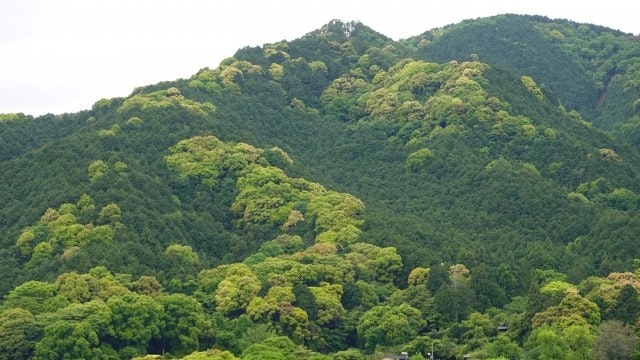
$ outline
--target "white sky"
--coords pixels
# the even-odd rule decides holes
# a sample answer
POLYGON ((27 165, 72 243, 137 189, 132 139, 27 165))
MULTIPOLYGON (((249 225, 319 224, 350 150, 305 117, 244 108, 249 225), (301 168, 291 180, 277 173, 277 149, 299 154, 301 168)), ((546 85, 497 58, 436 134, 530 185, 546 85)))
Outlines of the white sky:
POLYGON ((214 67, 242 47, 295 39, 322 26, 333 19, 357 20, 394 39, 406 38, 434 28, 467 19, 507 13, 532 14, 598 24, 636 34, 640 34, 639 5, 635 0, 581 1, 547 0, 526 1, 522 0, 442 0, 436 1, 396 0, 381 2, 369 0, 317 0, 310 2, 299 0, 245 1, 165 0, 0 0, 0 113, 19 112, 35 115, 54 113, 74 112, 90 108, 95 101, 105 97, 127 96, 136 87, 179 78, 189 77, 203 67, 214 67))

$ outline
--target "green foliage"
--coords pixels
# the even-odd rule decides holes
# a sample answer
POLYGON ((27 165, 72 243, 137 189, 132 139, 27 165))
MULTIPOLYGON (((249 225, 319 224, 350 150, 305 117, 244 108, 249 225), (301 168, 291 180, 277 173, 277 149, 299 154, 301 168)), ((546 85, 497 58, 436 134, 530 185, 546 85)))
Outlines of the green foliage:
POLYGON ((633 146, 639 143, 638 42, 614 30, 539 17, 504 15, 451 25, 397 43, 356 22, 333 21, 297 40, 244 48, 213 69, 204 68, 191 78, 138 88, 127 98, 101 99, 83 113, 34 117, 17 114, 0 115, 0 192, 4 196, 0 214, 0 295, 0 358, 130 358, 151 354, 198 359, 298 359, 360 359, 408 349, 417 360, 434 350, 443 357, 584 358, 629 357, 638 338, 627 330, 638 322, 637 234, 640 230, 640 155, 633 146))
POLYGON ((422 148, 411 153, 407 156, 406 167, 414 171, 419 170, 433 154, 431 150, 427 148, 422 148))
POLYGON ((35 345, 35 341, 41 330, 34 317, 30 312, 21 308, 15 308, 2 311, 0 314, 0 357, 8 359, 31 359, 35 345))
POLYGON ((273 79, 273 80, 278 81, 282 80, 284 76, 284 68, 281 64, 274 63, 268 68, 269 73, 273 79))
POLYGON ((97 335, 88 322, 82 322, 75 324, 62 321, 58 321, 46 327, 43 339, 36 344, 34 359, 86 358, 102 359, 106 357, 99 345, 99 340, 97 335))
POLYGON ((385 346, 406 344, 415 337, 423 324, 422 315, 420 311, 406 304, 402 304, 396 307, 384 306, 377 306, 366 312, 362 315, 357 327, 359 336, 364 345, 365 349, 372 350, 377 345, 385 346))
POLYGON ((199 348, 199 339, 202 333, 207 330, 208 324, 203 311, 201 304, 194 299, 184 294, 170 294, 160 298, 160 303, 164 309, 162 335, 166 342, 167 346, 166 350, 173 354, 187 354, 199 348))
POLYGON ((108 170, 108 165, 104 162, 101 160, 96 160, 91 163, 88 168, 88 172, 89 178, 91 181, 95 181, 101 178, 108 170))
POLYGON ((39 222, 34 225, 23 230, 15 243, 22 255, 31 259, 25 264, 26 268, 35 269, 42 268, 56 256, 60 256, 63 260, 68 260, 74 257, 82 249, 97 243, 108 244, 112 242, 117 231, 122 229, 122 217, 120 208, 115 204, 109 204, 102 208, 99 214, 95 214, 95 206, 92 199, 85 193, 76 204, 64 203, 56 210, 49 208, 42 216, 39 222), (80 219, 88 222, 84 225, 79 223, 80 219))
POLYGON ((611 359, 615 358, 620 359, 630 359, 637 349, 638 343, 638 338, 629 328, 624 326, 620 321, 610 321, 602 324, 602 325, 598 330, 594 348, 595 358, 598 359, 611 359))
POLYGON ((222 175, 227 171, 240 171, 250 162, 256 161, 260 155, 260 151, 246 144, 239 144, 234 147, 225 144, 213 136, 197 137, 186 140, 180 142, 170 149, 170 155, 164 159, 169 169, 175 172, 183 179, 190 177, 198 177, 206 185, 211 186, 215 186, 222 175))
POLYGON ((246 309, 250 302, 258 293, 260 289, 260 282, 250 270, 245 274, 232 274, 228 275, 219 283, 214 296, 216 303, 216 310, 224 314, 240 310, 246 309))
POLYGON ((55 285, 38 281, 28 281, 17 287, 5 296, 2 306, 3 309, 21 308, 28 311, 33 314, 38 314, 55 310, 59 305, 59 300, 55 296, 55 285))
POLYGON ((3 122, 14 122, 27 120, 29 117, 23 113, 4 113, 0 114, 0 123, 3 122))
POLYGON ((532 78, 528 76, 522 76, 521 79, 522 84, 532 93, 533 93, 537 100, 541 102, 544 98, 544 96, 541 90, 532 78))
MULTIPOLYGON (((318 184, 301 179, 289 178, 282 169, 270 165, 260 156, 264 151, 242 143, 232 146, 224 143, 214 137, 197 137, 183 141, 171 149, 171 154, 165 160, 169 168, 177 173, 185 181, 190 177, 202 178, 203 184, 213 187, 227 175, 237 179, 238 194, 230 209, 239 215, 238 224, 246 228, 269 226, 291 231, 299 221, 304 221, 306 215, 296 208, 306 209, 307 217, 315 218, 316 242, 337 242, 347 244, 355 241, 360 234, 358 227, 362 222, 354 217, 364 210, 363 204, 352 196, 327 190, 318 184)), ((292 163, 287 154, 278 149, 273 151, 280 154, 285 161, 292 163)))
MULTIPOLYGON (((119 296, 110 297, 106 303, 111 311, 112 319, 113 338, 112 342, 114 348, 121 349, 129 347, 137 354, 145 354, 148 344, 151 340, 160 336, 160 331, 162 327, 163 307, 148 296, 130 293, 119 296)), ((181 331, 178 329, 172 329, 172 331, 181 331)))
MULTIPOLYGON (((166 90, 159 91, 144 95, 141 94, 135 95, 126 100, 118 110, 118 114, 125 116, 129 114, 133 115, 141 112, 143 113, 152 110, 180 109, 203 116, 215 112, 215 106, 210 103, 199 103, 184 97, 178 88, 173 87, 166 90)), ((139 122, 135 120, 133 122, 139 122)))
POLYGON ((542 327, 533 332, 525 344, 525 352, 529 357, 537 359, 567 359, 570 352, 569 350, 569 346, 565 339, 552 328, 542 327))
POLYGON ((169 258, 173 265, 179 267, 187 267, 199 264, 199 259, 197 253, 195 253, 191 247, 186 245, 172 244, 165 250, 165 255, 169 258))
POLYGON ((212 350, 194 352, 182 358, 184 360, 236 360, 237 358, 231 352, 227 351, 223 351, 216 349, 210 349, 212 350))

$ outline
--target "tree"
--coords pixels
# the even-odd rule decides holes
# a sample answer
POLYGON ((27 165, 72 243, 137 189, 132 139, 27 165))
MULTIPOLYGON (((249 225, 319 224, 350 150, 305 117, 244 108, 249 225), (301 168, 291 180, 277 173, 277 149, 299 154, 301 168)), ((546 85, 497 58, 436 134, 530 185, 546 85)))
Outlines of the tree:
POLYGON ((160 297, 160 303, 164 309, 163 319, 164 325, 162 335, 167 343, 167 350, 173 354, 186 354, 198 349, 199 341, 199 337, 208 325, 201 305, 193 298, 183 294, 172 294, 160 297))
POLYGON ((625 284, 620 290, 613 306, 606 311, 605 315, 607 319, 612 319, 621 321, 627 324, 635 324, 640 312, 640 300, 636 288, 630 284, 625 284))
POLYGON ((232 312, 245 309, 253 298, 257 295, 261 287, 261 283, 254 274, 251 272, 244 275, 230 275, 220 282, 215 292, 214 296, 216 303, 216 310, 217 310, 224 314, 228 314, 232 312))
POLYGON ((570 349, 565 339, 552 328, 548 327, 541 327, 534 330, 527 339, 524 346, 525 352, 527 356, 533 359, 548 360, 552 359, 557 360, 567 359, 570 349))
POLYGON ((110 342, 117 349, 121 349, 129 347, 134 354, 141 354, 145 352, 150 341, 160 335, 160 330, 162 326, 163 310, 161 305, 156 302, 149 296, 132 293, 123 294, 125 295, 111 297, 106 303, 111 310, 113 335, 110 342))
POLYGON ((169 264, 170 268, 168 273, 177 274, 182 274, 189 273, 195 269, 195 268, 200 262, 198 255, 189 245, 171 244, 166 249, 164 253, 165 257, 169 260, 169 264))
POLYGON ((420 311, 407 304, 402 304, 398 306, 376 306, 363 314, 357 325, 357 332, 365 349, 372 350, 378 345, 386 346, 399 345, 407 343, 416 336, 424 324, 420 311))
POLYGON ((107 205, 102 208, 99 214, 98 222, 102 224, 116 224, 122 222, 121 210, 117 205, 112 203, 107 205))
POLYGON ((435 295, 435 300, 438 310, 442 315, 446 316, 451 320, 457 322, 467 316, 471 310, 474 302, 475 294, 469 285, 467 281, 460 281, 458 282, 444 285, 439 288, 435 295))
POLYGON ((441 286, 449 283, 449 274, 448 269, 444 266, 439 264, 431 267, 429 272, 429 276, 427 278, 427 287, 429 291, 433 294, 435 294, 441 286))
POLYGON ((528 76, 522 76, 521 79, 522 84, 532 93, 534 94, 538 101, 542 101, 544 97, 544 96, 542 92, 538 86, 532 78, 528 76))
POLYGON ((45 328, 45 335, 36 345, 34 356, 34 360, 67 359, 101 359, 105 355, 99 345, 100 343, 97 334, 89 323, 85 321, 75 324, 64 321, 58 321, 45 328))
POLYGON ((61 296, 71 302, 85 302, 91 300, 91 293, 88 281, 88 276, 84 275, 79 275, 75 272, 68 273, 65 273, 59 276, 56 281, 57 292, 59 296, 61 296))
POLYGON ((146 295, 153 297, 160 295, 162 292, 162 286, 158 280, 154 276, 150 276, 142 275, 137 281, 132 284, 132 290, 139 294, 146 295))
POLYGON ((491 342, 486 345, 482 350, 482 354, 485 358, 489 359, 496 358, 515 359, 519 359, 523 358, 524 353, 521 347, 516 343, 510 339, 508 335, 504 334, 500 334, 491 342))
POLYGON ((624 360, 625 359, 632 359, 635 352, 638 346, 638 339, 632 330, 619 321, 614 320, 605 322, 598 328, 595 343, 594 353, 597 360, 614 359, 624 360))
POLYGON ((5 300, 2 304, 2 309, 19 308, 27 310, 35 315, 45 312, 52 311, 59 307, 62 307, 67 304, 60 303, 60 298, 55 298, 55 285, 39 281, 29 281, 17 287, 5 296, 5 300))
POLYGON ((40 265, 42 265, 50 261, 52 257, 53 250, 53 246, 48 242, 41 242, 33 248, 33 252, 30 261, 25 264, 25 268, 34 268, 40 265))
POLYGON ((573 360, 592 359, 594 358, 594 343, 595 337, 593 331, 589 326, 583 325, 573 325, 563 330, 563 334, 572 351, 570 358, 573 360))
POLYGON ((273 79, 273 80, 278 81, 282 80, 282 79, 284 75, 284 67, 281 65, 276 63, 272 63, 269 68, 269 73, 273 79))
POLYGON ((343 285, 335 284, 322 283, 320 287, 309 287, 309 289, 314 296, 317 307, 317 317, 316 322, 321 325, 327 326, 330 324, 336 324, 341 321, 346 313, 346 311, 342 305, 341 300, 343 292, 343 285))
POLYGON ((218 349, 212 349, 205 351, 200 351, 194 352, 181 359, 186 360, 237 360, 238 358, 234 356, 231 352, 227 351, 223 351, 218 349))
POLYGON ((600 310, 596 304, 580 296, 576 289, 572 288, 566 291, 566 296, 562 299, 558 305, 550 307, 534 315, 532 322, 533 329, 540 326, 555 326, 560 329, 564 329, 572 325, 581 325, 596 326, 600 324, 600 310))
POLYGON ((314 321, 317 317, 318 311, 318 307, 314 296, 307 286, 301 283, 296 283, 298 284, 293 285, 292 290, 295 297, 293 304, 303 310, 308 314, 309 320, 314 321))
MULTIPOLYGON (((238 326, 236 328, 236 333, 240 336, 235 336, 237 339, 238 351, 243 351, 252 345, 258 343, 262 342, 268 338, 277 336, 276 332, 272 329, 274 328, 268 324, 261 323, 257 324, 249 321, 249 325, 245 328, 238 326)), ((247 315, 243 315, 236 319, 236 323, 241 322, 243 316, 247 315)))
POLYGON ((95 160, 89 165, 88 169, 88 173, 90 181, 93 182, 97 181, 100 178, 108 171, 108 166, 104 161, 100 160, 95 160))
POLYGON ((49 320, 49 322, 53 322, 59 320, 75 324, 85 321, 91 325, 93 330, 95 331, 99 338, 104 338, 113 335, 113 331, 111 313, 111 309, 101 300, 93 300, 83 304, 73 303, 66 307, 58 310, 54 313, 45 315, 49 320))
POLYGON ((0 358, 5 359, 25 360, 32 358, 36 340, 40 335, 41 329, 36 322, 35 318, 29 311, 19 308, 15 308, 3 311, 0 315, 0 358))
POLYGON ((410 286, 426 285, 427 283, 430 269, 428 268, 417 267, 412 270, 409 275, 407 280, 407 284, 410 286))
POLYGON ((357 349, 352 348, 345 350, 336 352, 333 356, 333 360, 365 360, 365 359, 364 355, 357 349))
POLYGON ((287 337, 281 336, 277 337, 270 337, 259 343, 254 344, 242 352, 242 359, 249 360, 293 360, 297 358, 294 353, 296 348, 294 343, 287 337))

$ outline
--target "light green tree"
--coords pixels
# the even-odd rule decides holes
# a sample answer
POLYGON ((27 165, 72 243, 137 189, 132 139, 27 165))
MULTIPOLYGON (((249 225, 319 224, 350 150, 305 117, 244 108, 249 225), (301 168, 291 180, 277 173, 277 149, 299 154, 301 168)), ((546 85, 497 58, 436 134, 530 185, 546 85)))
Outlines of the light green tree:
POLYGON ((251 272, 246 274, 229 275, 220 282, 214 294, 214 298, 216 303, 216 309, 222 313, 227 314, 236 311, 246 309, 250 302, 258 293, 261 287, 261 284, 257 277, 251 272))
POLYGON ((530 334, 525 343, 524 347, 526 355, 531 359, 550 360, 552 359, 559 360, 567 359, 571 351, 566 339, 554 329, 549 327, 541 327, 536 329, 530 334))
POLYGON ((104 161, 100 160, 95 160, 89 165, 88 169, 88 173, 90 181, 93 182, 97 180, 103 176, 108 170, 108 166, 104 161))
POLYGON ((268 70, 273 80, 278 81, 282 80, 284 76, 284 67, 281 65, 276 63, 272 63, 269 68, 268 70))
POLYGON ((90 288, 90 282, 86 281, 90 278, 85 275, 80 275, 75 272, 60 274, 55 283, 57 290, 57 294, 62 297, 73 303, 73 302, 82 303, 90 300, 92 295, 90 288))
POLYGON ((424 323, 421 312, 407 304, 402 304, 398 306, 376 306, 364 313, 357 324, 357 333, 363 344, 365 349, 372 350, 378 345, 386 346, 406 344, 417 335, 424 323))
POLYGON ((238 358, 234 356, 232 352, 216 349, 212 349, 205 351, 200 351, 194 352, 182 358, 182 360, 237 360, 238 358))
POLYGON ((190 246, 186 245, 174 244, 170 244, 166 249, 164 253, 173 265, 178 266, 185 267, 189 268, 198 264, 199 264, 199 258, 197 253, 190 246))
POLYGON ((117 204, 112 203, 103 207, 100 212, 98 222, 103 223, 114 224, 122 222, 122 216, 120 208, 117 204))
POLYGON ((569 359, 576 360, 594 359, 594 347, 595 335, 593 330, 589 326, 583 325, 573 325, 563 329, 563 334, 572 351, 569 359))

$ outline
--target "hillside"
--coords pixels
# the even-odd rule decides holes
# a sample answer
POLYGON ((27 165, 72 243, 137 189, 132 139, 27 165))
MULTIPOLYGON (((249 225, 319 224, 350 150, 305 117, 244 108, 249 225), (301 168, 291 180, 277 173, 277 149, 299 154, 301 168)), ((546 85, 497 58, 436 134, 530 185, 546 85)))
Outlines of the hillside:
POLYGON ((203 68, 190 78, 141 87, 125 98, 101 99, 89 111, 35 118, 21 114, 0 114, 0 271, 5 275, 0 282, 0 357, 57 359, 69 354, 79 358, 129 358, 150 354, 189 359, 368 359, 403 350, 425 357, 434 344, 441 357, 458 358, 469 352, 488 359, 507 354, 516 357, 590 356, 606 349, 605 340, 638 341, 632 332, 640 313, 637 235, 640 231, 640 156, 638 135, 640 43, 631 36, 598 26, 528 16, 502 15, 463 22, 397 42, 358 22, 334 21, 296 40, 244 48, 214 68, 203 68), (509 331, 498 333, 499 324, 509 324, 509 331))
POLYGON ((431 30, 407 40, 407 44, 415 50, 420 58, 441 62, 452 59, 463 60, 477 59, 507 70, 517 76, 531 76, 543 87, 553 92, 553 99, 568 109, 575 109, 596 126, 609 130, 616 129, 617 134, 632 140, 633 144, 638 144, 637 135, 630 135, 635 126, 640 109, 637 103, 640 93, 637 80, 640 69, 640 40, 632 35, 595 25, 577 23, 565 20, 554 20, 544 17, 501 15, 495 17, 466 21, 440 29, 431 30))

